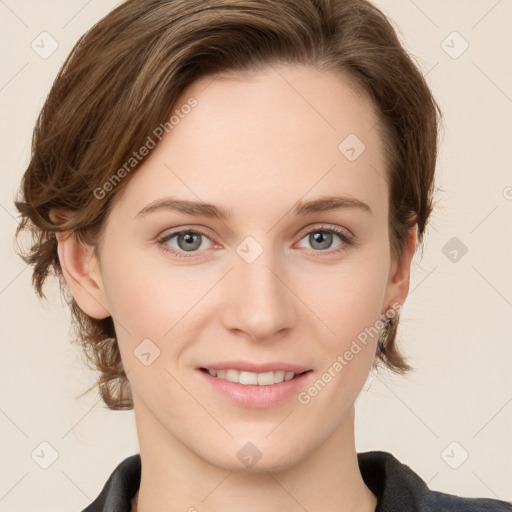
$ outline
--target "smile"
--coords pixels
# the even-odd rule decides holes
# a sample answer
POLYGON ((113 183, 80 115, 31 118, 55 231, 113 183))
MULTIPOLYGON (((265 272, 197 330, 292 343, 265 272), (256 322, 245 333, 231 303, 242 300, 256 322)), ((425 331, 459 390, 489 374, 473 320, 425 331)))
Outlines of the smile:
POLYGON ((281 383, 285 381, 291 380, 306 372, 298 373, 290 372, 286 372, 283 370, 269 371, 262 373, 257 373, 246 371, 242 371, 235 369, 220 370, 214 369, 201 368, 202 372, 207 372, 214 377, 231 382, 246 385, 253 385, 266 386, 281 383))

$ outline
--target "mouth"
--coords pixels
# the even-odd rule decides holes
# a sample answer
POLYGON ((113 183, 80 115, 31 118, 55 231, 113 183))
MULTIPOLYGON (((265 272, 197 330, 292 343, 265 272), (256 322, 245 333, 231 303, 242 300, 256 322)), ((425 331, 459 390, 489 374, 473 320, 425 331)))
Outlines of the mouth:
POLYGON ((303 375, 311 372, 313 370, 309 370, 298 373, 288 372, 282 370, 274 371, 270 371, 262 373, 257 373, 232 369, 223 370, 211 369, 201 367, 199 370, 221 380, 223 380, 244 385, 248 385, 267 386, 282 383, 282 382, 296 379, 303 375))

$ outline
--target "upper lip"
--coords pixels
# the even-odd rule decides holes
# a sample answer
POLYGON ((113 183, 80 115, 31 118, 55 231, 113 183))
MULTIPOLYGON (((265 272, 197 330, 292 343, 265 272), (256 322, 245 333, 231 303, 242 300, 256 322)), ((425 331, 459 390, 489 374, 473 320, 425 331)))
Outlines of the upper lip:
POLYGON ((271 371, 277 371, 281 370, 298 374, 310 370, 310 368, 294 364, 277 361, 257 364, 252 362, 239 360, 237 361, 226 361, 210 363, 201 367, 201 368, 221 370, 235 369, 237 370, 258 373, 263 373, 271 371))

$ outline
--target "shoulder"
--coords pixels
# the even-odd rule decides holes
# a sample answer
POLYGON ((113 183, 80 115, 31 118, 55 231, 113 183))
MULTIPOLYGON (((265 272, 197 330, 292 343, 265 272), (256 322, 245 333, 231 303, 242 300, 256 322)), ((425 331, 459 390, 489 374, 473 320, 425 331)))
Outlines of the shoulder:
POLYGON ((109 477, 100 493, 94 501, 81 512, 131 512, 131 499, 135 494, 140 486, 141 470, 141 463, 140 454, 138 453, 126 458, 118 464, 109 477))
POLYGON ((425 482, 408 466, 397 459, 390 453, 382 451, 371 451, 357 454, 362 477, 369 489, 377 496, 378 502, 377 512, 393 512, 405 510, 409 512, 512 512, 512 502, 486 498, 471 498, 458 496, 430 490, 425 482))
POLYGON ((464 512, 512 512, 512 502, 508 502, 500 500, 487 498, 470 498, 447 494, 435 491, 430 491, 429 502, 432 511, 447 512, 451 511, 464 512))

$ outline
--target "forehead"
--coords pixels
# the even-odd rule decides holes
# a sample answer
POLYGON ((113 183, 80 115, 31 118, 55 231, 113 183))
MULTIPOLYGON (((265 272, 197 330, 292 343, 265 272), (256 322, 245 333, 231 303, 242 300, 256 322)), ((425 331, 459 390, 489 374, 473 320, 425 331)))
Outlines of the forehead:
POLYGON ((125 192, 133 210, 168 194, 196 200, 221 203, 236 212, 238 207, 254 212, 263 202, 290 206, 306 195, 315 196, 335 192, 351 195, 374 205, 376 210, 385 208, 387 186, 382 143, 377 127, 378 119, 371 104, 342 73, 303 66, 271 66, 248 74, 208 76, 196 81, 179 96, 172 110, 172 127, 136 171, 125 192), (183 108, 192 98, 197 102, 193 109, 183 108))

